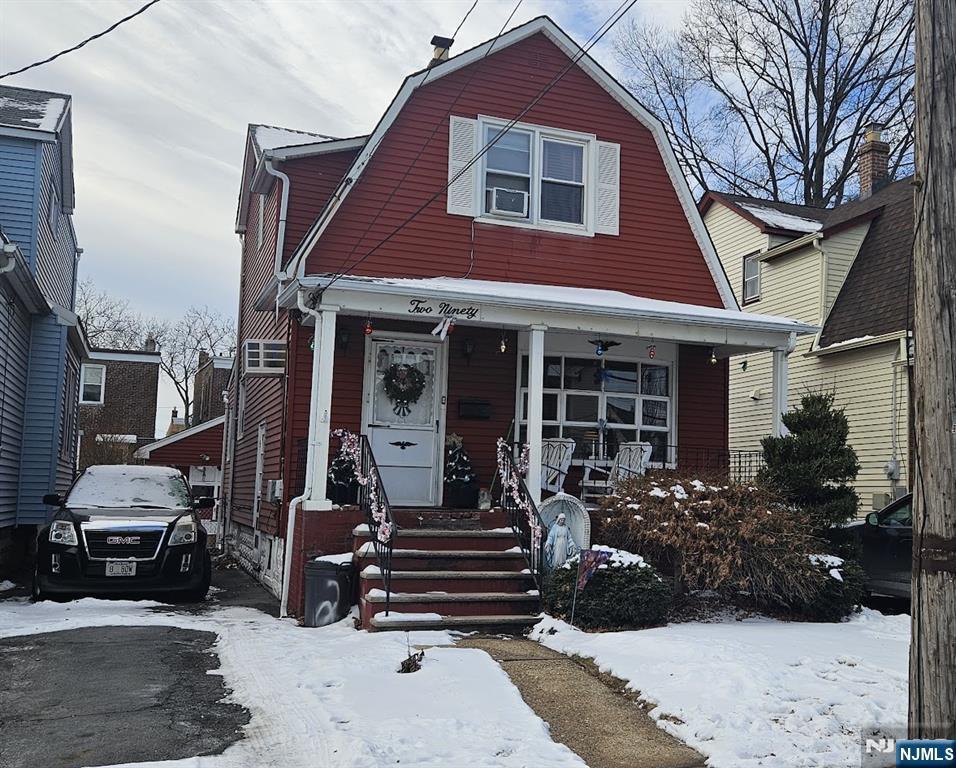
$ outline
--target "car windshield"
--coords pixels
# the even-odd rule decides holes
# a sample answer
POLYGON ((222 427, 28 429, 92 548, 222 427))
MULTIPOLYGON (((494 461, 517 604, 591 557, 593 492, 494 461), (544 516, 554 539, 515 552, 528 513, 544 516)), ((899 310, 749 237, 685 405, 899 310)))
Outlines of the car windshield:
POLYGON ((94 466, 87 469, 76 482, 70 492, 66 502, 67 506, 76 509, 122 509, 125 513, 140 512, 147 514, 151 511, 189 508, 190 500, 189 490, 181 474, 171 468, 144 466, 94 466))

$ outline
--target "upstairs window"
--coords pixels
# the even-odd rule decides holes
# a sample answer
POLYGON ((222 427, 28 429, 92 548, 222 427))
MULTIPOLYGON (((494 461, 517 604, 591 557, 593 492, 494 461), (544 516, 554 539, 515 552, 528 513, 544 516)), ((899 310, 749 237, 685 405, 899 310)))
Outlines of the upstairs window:
POLYGON ((104 402, 106 370, 105 366, 101 365, 83 365, 81 369, 80 394, 80 402, 83 404, 93 404, 98 405, 104 402))
POLYGON ((49 196, 48 222, 52 232, 56 233, 58 226, 60 207, 59 199, 55 183, 51 182, 49 196))
POLYGON ((284 372, 286 355, 285 343, 281 341, 252 339, 246 341, 244 346, 245 352, 245 364, 244 371, 246 375, 280 375, 284 372))
POLYGON ((452 116, 450 120, 447 213, 480 219, 484 222, 590 236, 596 234, 618 235, 619 224, 620 144, 598 141, 594 135, 535 125, 517 124, 505 131, 508 121, 492 118, 474 119, 452 116))
POLYGON ((759 300, 760 296, 760 271, 759 252, 755 252, 744 257, 743 276, 743 303, 748 303, 759 300))

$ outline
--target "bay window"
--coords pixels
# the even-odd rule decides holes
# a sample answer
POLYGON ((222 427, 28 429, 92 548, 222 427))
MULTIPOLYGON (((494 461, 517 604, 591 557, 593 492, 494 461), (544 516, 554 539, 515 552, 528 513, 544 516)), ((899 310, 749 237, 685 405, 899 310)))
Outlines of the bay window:
MULTIPOLYGON (((613 459, 621 443, 639 441, 650 443, 652 447, 651 461, 660 464, 671 463, 670 439, 673 423, 672 371, 669 364, 568 356, 546 356, 544 362, 543 433, 544 438, 562 437, 575 439, 574 459, 613 459)), ((528 390, 528 357, 522 356, 519 439, 526 441, 528 390)))

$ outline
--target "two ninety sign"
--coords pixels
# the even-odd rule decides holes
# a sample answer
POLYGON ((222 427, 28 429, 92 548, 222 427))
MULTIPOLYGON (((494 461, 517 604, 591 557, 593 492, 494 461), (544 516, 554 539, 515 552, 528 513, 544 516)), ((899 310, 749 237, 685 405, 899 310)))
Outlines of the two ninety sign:
POLYGON ((408 314, 439 317, 462 318, 473 320, 479 319, 481 314, 480 306, 475 304, 457 304, 445 301, 437 301, 426 299, 413 299, 409 299, 408 314))

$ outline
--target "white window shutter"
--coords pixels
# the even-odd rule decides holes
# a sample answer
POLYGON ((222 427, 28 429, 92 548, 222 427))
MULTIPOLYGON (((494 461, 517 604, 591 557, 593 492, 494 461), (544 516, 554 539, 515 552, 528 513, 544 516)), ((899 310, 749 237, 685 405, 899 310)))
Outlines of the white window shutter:
POLYGON ((449 139, 448 179, 450 184, 447 190, 447 213, 473 217, 478 214, 477 197, 477 178, 481 165, 481 161, 476 161, 468 169, 463 171, 478 152, 478 121, 472 119, 450 116, 449 139))
POLYGON ((600 234, 619 235, 620 169, 620 145, 615 143, 597 142, 597 169, 595 207, 595 232, 600 234))

